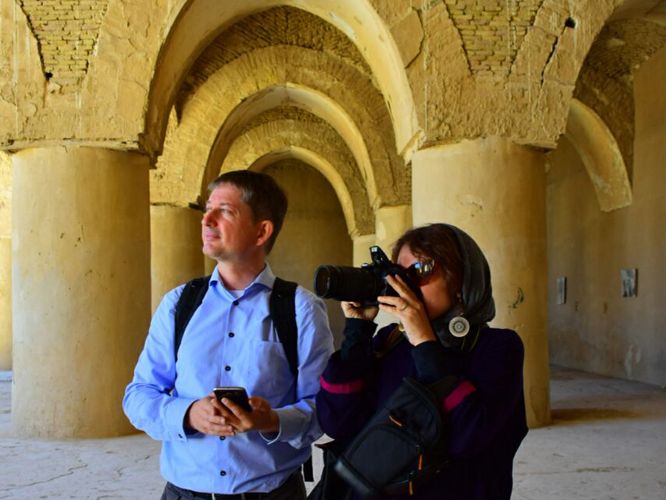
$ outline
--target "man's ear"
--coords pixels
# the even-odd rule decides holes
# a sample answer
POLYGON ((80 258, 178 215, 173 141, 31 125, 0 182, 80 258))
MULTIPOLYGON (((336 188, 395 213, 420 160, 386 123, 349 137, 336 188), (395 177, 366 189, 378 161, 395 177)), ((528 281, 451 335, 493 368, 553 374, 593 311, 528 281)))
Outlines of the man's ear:
POLYGON ((274 225, 272 221, 268 220, 263 220, 258 223, 258 229, 256 243, 257 246, 264 246, 273 234, 274 229, 274 225))

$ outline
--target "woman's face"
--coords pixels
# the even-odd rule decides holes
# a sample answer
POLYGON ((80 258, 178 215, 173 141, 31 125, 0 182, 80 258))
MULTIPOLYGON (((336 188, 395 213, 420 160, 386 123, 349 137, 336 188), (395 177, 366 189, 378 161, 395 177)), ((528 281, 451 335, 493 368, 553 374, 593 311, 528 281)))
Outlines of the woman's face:
MULTIPOLYGON (((445 278, 443 271, 440 266, 435 265, 433 274, 421 281, 420 286, 423 295, 423 299, 429 319, 434 319, 449 311, 454 304, 450 294, 448 284, 445 278)), ((397 263, 406 269, 420 259, 414 255, 408 246, 404 245, 400 250, 397 259, 397 263)))

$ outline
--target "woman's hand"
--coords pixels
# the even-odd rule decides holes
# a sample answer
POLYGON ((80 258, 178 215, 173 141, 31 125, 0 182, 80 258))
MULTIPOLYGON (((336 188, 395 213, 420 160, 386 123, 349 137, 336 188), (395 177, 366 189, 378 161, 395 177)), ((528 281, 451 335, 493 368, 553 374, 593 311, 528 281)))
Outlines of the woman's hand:
POLYGON ((345 317, 350 318, 368 320, 373 320, 378 313, 379 309, 375 306, 363 306, 357 302, 346 302, 342 301, 341 306, 345 317))
POLYGON ((398 297, 392 296, 382 296, 378 297, 379 307, 382 311, 386 312, 394 316, 398 319, 402 326, 409 342, 415 346, 423 342, 436 340, 425 306, 421 300, 419 300, 406 283, 398 276, 389 275, 386 279, 389 284, 399 295, 398 297))

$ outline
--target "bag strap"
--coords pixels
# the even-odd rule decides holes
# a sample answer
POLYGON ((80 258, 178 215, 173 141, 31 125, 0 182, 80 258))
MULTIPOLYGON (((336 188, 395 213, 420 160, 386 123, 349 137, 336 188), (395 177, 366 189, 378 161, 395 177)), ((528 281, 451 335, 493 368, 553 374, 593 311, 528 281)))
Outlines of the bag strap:
MULTIPOLYGON (((275 324, 278 337, 283 346, 291 371, 296 379, 298 376, 298 331, 295 314, 295 294, 297 287, 297 283, 287 281, 280 278, 276 277, 270 299, 270 306, 271 316, 275 324)), ((303 465, 303 472, 304 480, 310 482, 314 481, 312 457, 310 456, 303 465)))
POLYGON ((283 280, 278 277, 276 277, 270 299, 270 312, 275 325, 278 337, 283 346, 290 368, 294 377, 298 377, 298 351, 297 340, 298 334, 295 313, 295 292, 297 287, 296 283, 283 280))
POLYGON ((178 357, 178 351, 186 328, 194 313, 201 303, 208 289, 209 280, 211 275, 203 277, 196 278, 188 282, 184 287, 175 308, 175 327, 174 350, 176 361, 178 357))

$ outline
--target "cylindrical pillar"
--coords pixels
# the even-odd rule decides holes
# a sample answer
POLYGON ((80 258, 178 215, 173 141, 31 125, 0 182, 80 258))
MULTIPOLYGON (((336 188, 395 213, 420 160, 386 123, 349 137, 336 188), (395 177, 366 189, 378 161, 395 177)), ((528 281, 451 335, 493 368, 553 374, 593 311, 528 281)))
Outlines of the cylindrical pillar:
POLYGON ((524 377, 527 415, 530 426, 546 425, 550 420, 548 348, 546 330, 547 298, 547 278, 545 210, 545 178, 543 153, 528 147, 516 145, 504 138, 486 138, 431 148, 416 152, 412 160, 413 217, 415 225, 437 222, 446 222, 457 226, 469 233, 479 244, 489 261, 497 313, 492 325, 511 328, 517 331, 525 345, 524 377))
POLYGON ((198 210, 182 207, 162 205, 151 205, 150 209, 151 225, 151 273, 152 311, 156 309, 165 293, 179 285, 204 274, 204 257, 202 252, 201 225, 202 213, 198 210))
POLYGON ((11 305, 11 160, 7 154, 0 152, 0 371, 12 370, 12 336, 11 305))
POLYGON ((14 346, 13 424, 16 434, 35 437, 99 437, 126 434, 133 430, 120 408, 124 388, 131 379, 134 366, 145 338, 150 316, 150 269, 148 159, 136 153, 81 147, 53 147, 23 150, 13 155, 12 282, 14 346))
POLYGON ((375 228, 376 244, 380 246, 386 253, 390 257, 393 245, 395 242, 404 232, 412 227, 412 207, 409 205, 402 205, 398 206, 385 206, 375 210, 375 228))

